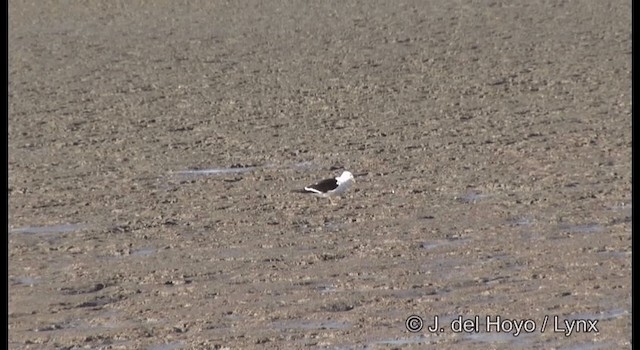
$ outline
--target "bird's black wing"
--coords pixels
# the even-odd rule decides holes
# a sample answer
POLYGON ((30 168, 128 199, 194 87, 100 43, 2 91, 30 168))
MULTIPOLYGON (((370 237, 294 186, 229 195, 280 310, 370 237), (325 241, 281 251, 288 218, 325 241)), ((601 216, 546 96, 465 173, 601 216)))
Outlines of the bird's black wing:
POLYGON ((332 179, 326 179, 307 187, 307 188, 315 190, 324 193, 336 189, 338 186, 338 181, 334 178, 332 179))

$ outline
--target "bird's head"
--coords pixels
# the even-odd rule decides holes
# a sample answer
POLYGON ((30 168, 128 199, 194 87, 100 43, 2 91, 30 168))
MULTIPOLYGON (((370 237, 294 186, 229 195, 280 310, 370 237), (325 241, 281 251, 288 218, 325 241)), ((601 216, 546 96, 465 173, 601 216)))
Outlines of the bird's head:
POLYGON ((343 182, 351 180, 351 181, 355 182, 355 179, 352 173, 348 171, 345 171, 339 176, 338 181, 343 182))

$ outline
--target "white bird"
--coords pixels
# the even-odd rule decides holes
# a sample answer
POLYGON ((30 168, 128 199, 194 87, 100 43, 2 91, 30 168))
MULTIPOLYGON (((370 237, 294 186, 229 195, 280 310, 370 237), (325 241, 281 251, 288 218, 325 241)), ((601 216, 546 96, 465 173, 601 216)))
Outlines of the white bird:
POLYGON ((333 178, 325 179, 315 183, 315 184, 305 187, 301 190, 297 190, 296 192, 306 193, 314 195, 319 197, 328 198, 333 205, 332 197, 344 194, 351 186, 355 181, 353 174, 348 171, 344 171, 340 176, 333 178))

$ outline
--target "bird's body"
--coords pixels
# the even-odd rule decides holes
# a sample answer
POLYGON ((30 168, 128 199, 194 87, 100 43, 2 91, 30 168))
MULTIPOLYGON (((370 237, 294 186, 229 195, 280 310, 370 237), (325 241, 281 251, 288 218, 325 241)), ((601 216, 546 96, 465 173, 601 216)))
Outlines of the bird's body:
POLYGON ((320 197, 329 198, 331 201, 331 197, 341 195, 348 190, 355 181, 352 173, 348 171, 344 171, 341 175, 335 178, 325 179, 318 182, 312 185, 306 187, 305 186, 303 190, 299 190, 298 192, 307 193, 320 197))

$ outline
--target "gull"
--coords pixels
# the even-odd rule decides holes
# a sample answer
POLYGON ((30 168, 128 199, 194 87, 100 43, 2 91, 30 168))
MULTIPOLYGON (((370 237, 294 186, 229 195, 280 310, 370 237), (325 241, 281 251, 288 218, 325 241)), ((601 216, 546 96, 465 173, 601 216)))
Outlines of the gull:
POLYGON ((325 179, 317 182, 300 190, 293 191, 295 192, 311 194, 315 196, 329 199, 333 205, 332 197, 344 194, 351 186, 355 181, 353 174, 348 171, 344 171, 340 176, 333 178, 325 179))

